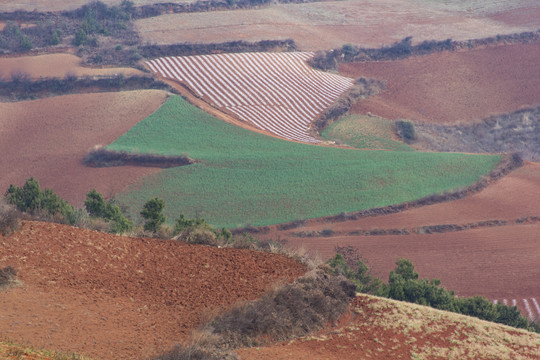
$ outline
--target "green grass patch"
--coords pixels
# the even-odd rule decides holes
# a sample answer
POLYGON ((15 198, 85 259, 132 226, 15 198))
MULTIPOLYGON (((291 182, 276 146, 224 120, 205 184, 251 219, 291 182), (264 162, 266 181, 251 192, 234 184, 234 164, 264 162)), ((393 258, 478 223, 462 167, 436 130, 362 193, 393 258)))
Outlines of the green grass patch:
POLYGON ((387 151, 364 151, 299 144, 262 135, 225 123, 196 108, 177 96, 172 96, 164 105, 109 146, 111 150, 168 155, 186 154, 200 162, 192 165, 167 169, 139 181, 117 196, 118 201, 127 206, 135 220, 146 201, 156 195, 166 201, 165 213, 171 222, 183 213, 188 217, 202 217, 215 226, 237 227, 248 225, 266 225, 360 210, 413 200, 424 196, 470 185, 492 169, 498 163, 499 156, 387 151))
POLYGON ((394 123, 389 120, 374 116, 354 115, 347 115, 331 125, 321 133, 322 137, 328 140, 334 141, 339 144, 346 145, 360 149, 381 150, 412 151, 414 149, 404 143, 393 138, 394 130, 394 123))

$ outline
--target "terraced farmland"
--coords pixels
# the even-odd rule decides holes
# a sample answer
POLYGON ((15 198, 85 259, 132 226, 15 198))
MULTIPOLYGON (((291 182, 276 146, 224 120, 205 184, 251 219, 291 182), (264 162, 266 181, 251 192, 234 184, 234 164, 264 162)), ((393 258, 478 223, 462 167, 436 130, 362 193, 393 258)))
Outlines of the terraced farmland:
POLYGON ((224 111, 233 114, 242 120, 285 139, 316 143, 320 141, 309 134, 309 128, 313 120, 344 92, 354 84, 352 79, 315 70, 309 67, 305 61, 314 55, 309 52, 297 52, 295 53, 249 53, 159 58, 146 63, 153 71, 168 79, 175 80, 187 86, 200 97, 224 111))

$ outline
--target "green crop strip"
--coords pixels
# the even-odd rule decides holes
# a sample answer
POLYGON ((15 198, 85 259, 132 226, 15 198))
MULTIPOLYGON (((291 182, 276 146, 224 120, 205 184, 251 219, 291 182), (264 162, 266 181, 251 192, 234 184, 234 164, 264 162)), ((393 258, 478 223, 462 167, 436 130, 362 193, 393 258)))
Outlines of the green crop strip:
POLYGON ((336 141, 341 144, 361 149, 382 150, 412 151, 414 149, 402 142, 394 140, 392 137, 394 130, 392 121, 378 117, 357 115, 348 115, 335 122, 322 132, 322 137, 328 140, 336 141))
POLYGON ((168 155, 187 155, 200 162, 187 166, 167 169, 139 181, 117 196, 118 200, 129 208, 135 218, 145 202, 156 195, 166 201, 165 213, 171 221, 183 214, 189 217, 201 216, 215 226, 237 227, 248 225, 265 225, 354 211, 408 201, 432 194, 468 186, 490 171, 498 163, 499 156, 389 151, 364 151, 299 144, 261 135, 223 122, 196 108, 177 96, 172 96, 161 108, 107 147, 113 150, 168 155))

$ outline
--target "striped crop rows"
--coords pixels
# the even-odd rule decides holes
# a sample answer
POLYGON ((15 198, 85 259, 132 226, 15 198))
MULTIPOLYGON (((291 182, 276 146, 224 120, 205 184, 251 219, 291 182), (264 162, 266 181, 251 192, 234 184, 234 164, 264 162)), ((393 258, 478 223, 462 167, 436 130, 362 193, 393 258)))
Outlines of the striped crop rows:
POLYGON ((498 303, 502 303, 505 305, 518 307, 522 314, 527 317, 531 320, 540 320, 540 302, 535 298, 524 298, 522 299, 507 299, 493 300, 493 303, 497 304, 498 303))
POLYGON ((314 55, 308 52, 291 52, 287 53, 244 53, 175 57, 165 57, 146 62, 151 70, 165 78, 178 81, 186 85, 197 95, 222 110, 235 115, 240 119, 283 138, 312 143, 321 142, 309 134, 309 126, 328 106, 353 85, 352 79, 315 70, 309 67, 305 61, 314 55))

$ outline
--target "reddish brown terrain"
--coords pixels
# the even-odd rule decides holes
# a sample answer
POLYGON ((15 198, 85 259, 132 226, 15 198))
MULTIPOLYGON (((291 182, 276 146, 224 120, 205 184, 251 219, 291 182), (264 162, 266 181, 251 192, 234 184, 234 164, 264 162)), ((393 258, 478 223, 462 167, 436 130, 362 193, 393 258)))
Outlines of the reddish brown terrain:
POLYGON ((9 340, 51 350, 76 353, 103 359, 141 359, 157 355, 186 339, 192 329, 220 309, 231 306, 237 301, 256 298, 278 281, 291 281, 305 272, 304 267, 293 260, 280 255, 243 250, 227 249, 190 245, 175 241, 122 237, 61 225, 36 222, 24 222, 21 231, 4 238, 0 237, 0 267, 12 266, 19 271, 20 286, 0 291, 0 334, 9 340))
MULTIPOLYGON (((360 1, 346 0, 344 1, 327 1, 304 4, 274 4, 246 10, 213 11, 200 13, 166 14, 161 16, 136 20, 136 26, 144 41, 160 44, 183 43, 215 43, 240 40, 251 41, 293 39, 300 49, 314 51, 325 49, 338 48, 347 43, 356 44, 369 47, 378 47, 382 44, 390 44, 411 35, 415 41, 452 39, 457 40, 465 40, 526 31, 536 31, 540 26, 540 20, 532 18, 524 24, 506 21, 506 11, 515 10, 525 14, 531 9, 536 9, 537 5, 532 1, 484 1, 485 4, 472 4, 462 1, 446 2, 399 0, 382 0, 360 1), (501 20, 494 18, 499 14, 503 14, 501 20)), ((517 15, 520 20, 522 15, 517 15)))
POLYGON ((319 219, 308 220, 304 226, 290 230, 279 230, 275 227, 261 237, 286 239, 289 246, 302 247, 326 259, 334 255, 336 246, 355 246, 371 267, 374 274, 386 280, 397 259, 406 258, 411 259, 423 277, 440 278, 444 286, 464 296, 480 294, 492 299, 540 296, 540 289, 537 283, 540 273, 537 263, 540 256, 540 246, 538 235, 540 231, 540 164, 529 163, 492 184, 480 192, 459 200, 410 209, 399 213, 334 223, 319 219), (442 233, 426 234, 422 227, 435 225, 455 225, 472 228, 461 231, 446 230, 442 233), (408 231, 410 235, 364 235, 365 232, 391 230, 408 231), (320 236, 325 230, 334 232, 327 236, 320 236), (495 226, 481 222, 493 221, 495 226))
POLYGON ((510 360, 540 360, 539 335, 532 333, 464 316, 406 303, 363 295, 359 295, 353 302, 349 316, 343 319, 345 323, 333 328, 326 329, 318 334, 269 346, 237 350, 239 357, 246 360, 301 359, 341 359, 345 360, 368 359, 386 360, 391 359, 420 359, 439 360, 452 359, 475 360, 501 359, 510 360))
POLYGON ((127 76, 134 75, 141 75, 142 71, 132 68, 114 67, 96 68, 86 67, 81 65, 81 58, 71 54, 65 53, 54 53, 34 56, 0 57, 0 78, 10 79, 13 74, 22 72, 28 74, 31 78, 36 79, 42 77, 58 77, 62 78, 67 75, 86 76, 102 76, 120 74, 127 76))
POLYGON ((358 102, 353 108, 354 113, 365 114, 369 112, 388 119, 406 119, 438 123, 453 123, 480 120, 492 115, 510 112, 529 106, 540 105, 540 44, 514 44, 510 45, 473 49, 469 51, 446 52, 395 61, 348 63, 341 64, 339 68, 341 74, 350 77, 370 77, 386 81, 386 89, 377 95, 358 102))
POLYGON ((27 178, 33 177, 39 180, 42 187, 50 187, 60 196, 79 208, 83 204, 86 193, 94 187, 105 196, 109 197, 119 192, 140 177, 159 171, 159 168, 147 168, 131 166, 106 168, 90 168, 81 163, 86 153, 96 145, 107 145, 157 109, 167 99, 167 92, 152 90, 122 92, 69 95, 36 100, 11 103, 0 103, 0 154, 0 167, 2 174, 0 181, 0 193, 5 192, 11 183, 21 186, 27 178))

